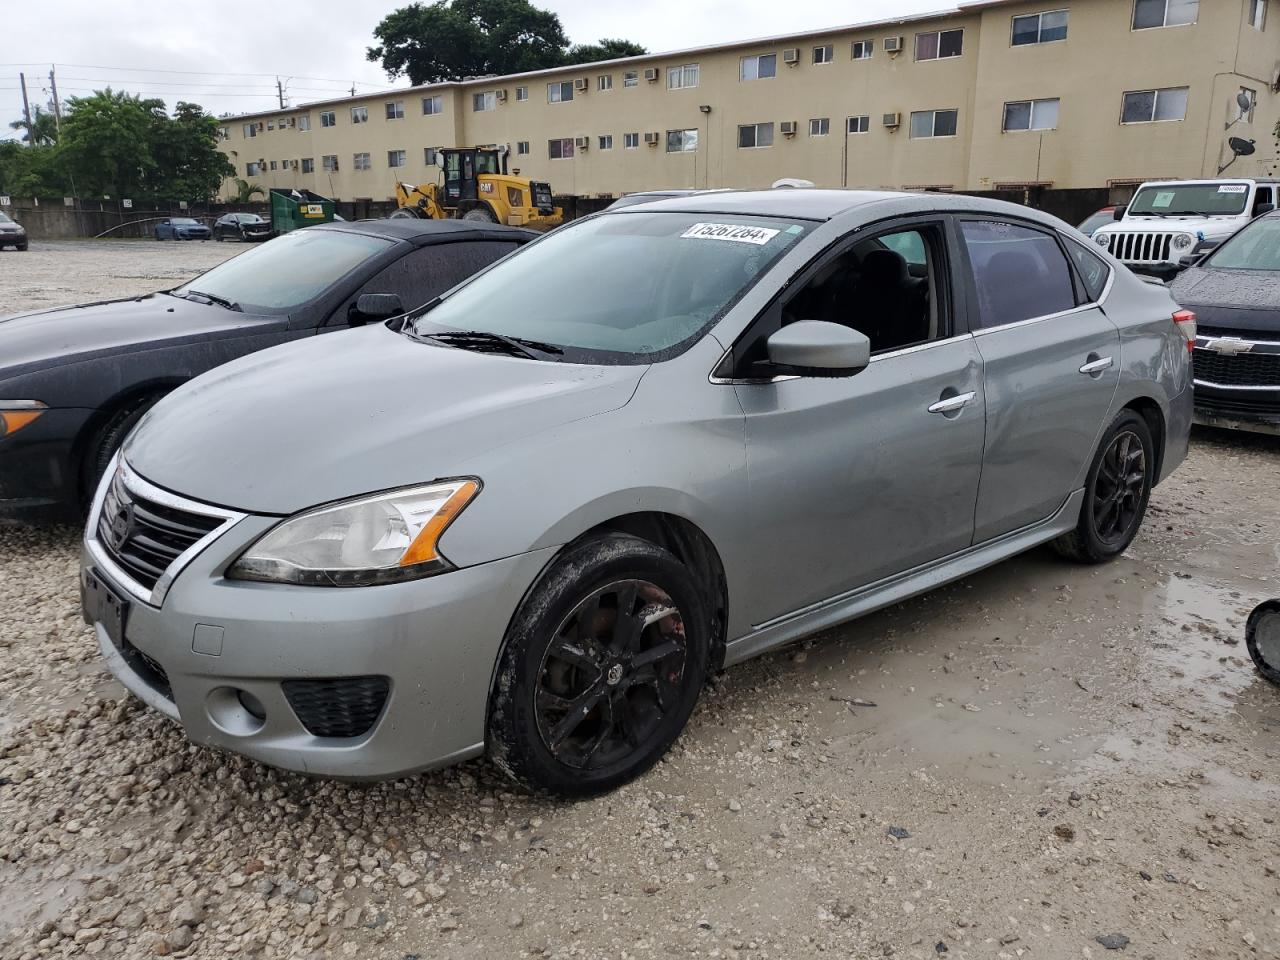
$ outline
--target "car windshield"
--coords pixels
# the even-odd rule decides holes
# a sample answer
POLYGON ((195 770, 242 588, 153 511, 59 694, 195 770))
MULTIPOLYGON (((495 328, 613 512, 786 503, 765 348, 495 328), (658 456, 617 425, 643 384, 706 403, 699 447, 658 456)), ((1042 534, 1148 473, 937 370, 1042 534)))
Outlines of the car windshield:
POLYGON ((199 277, 171 291, 176 296, 191 294, 206 295, 238 305, 245 310, 284 311, 310 301, 362 263, 387 249, 391 241, 377 237, 334 230, 313 228, 298 230, 258 246, 217 266, 199 277))
POLYGON ((197 225, 197 220, 190 218, 171 218, 170 223, 174 225, 197 225))
POLYGON ((1238 232, 1211 254, 1205 265, 1216 269, 1241 270, 1280 271, 1280 218, 1266 217, 1255 221, 1238 232))
POLYGON ((240 222, 245 223, 252 223, 254 224, 263 222, 262 218, 256 214, 242 214, 240 217, 240 222))
POLYGON ((1248 183, 1202 183, 1198 184, 1171 184, 1147 187, 1139 191, 1128 208, 1128 216, 1213 216, 1238 215, 1244 212, 1249 198, 1250 189, 1248 183))
POLYGON ((4 212, 0 211, 0 223, 9 223, 13 222, 4 212))
POLYGON ((412 333, 423 337, 460 330, 530 341, 559 348, 558 359, 583 362, 642 363, 666 358, 689 346, 791 246, 811 228, 809 223, 765 217, 642 211, 598 216, 551 234, 483 274, 413 319, 412 333))

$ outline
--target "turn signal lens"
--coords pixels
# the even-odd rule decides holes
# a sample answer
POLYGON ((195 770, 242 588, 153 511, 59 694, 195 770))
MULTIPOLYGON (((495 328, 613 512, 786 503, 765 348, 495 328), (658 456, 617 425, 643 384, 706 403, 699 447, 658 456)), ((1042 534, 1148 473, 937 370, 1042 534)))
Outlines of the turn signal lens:
POLYGON ((0 438, 10 436, 39 418, 46 410, 46 406, 38 401, 0 401, 0 438))
POLYGON ((1197 318, 1194 312, 1183 309, 1175 312, 1172 316, 1173 321, 1186 340, 1189 353, 1194 350, 1197 334, 1197 318))

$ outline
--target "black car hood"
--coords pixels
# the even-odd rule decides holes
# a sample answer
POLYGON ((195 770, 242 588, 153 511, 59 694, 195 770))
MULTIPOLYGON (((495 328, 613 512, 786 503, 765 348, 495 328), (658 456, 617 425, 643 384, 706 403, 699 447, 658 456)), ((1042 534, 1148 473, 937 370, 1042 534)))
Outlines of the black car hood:
POLYGON ((93 358, 158 346, 258 331, 265 326, 285 326, 288 317, 254 315, 163 294, 153 294, 139 298, 109 301, 20 314, 0 319, 0 379, 93 358))
POLYGON ((1170 284, 1170 291, 1178 303, 1194 311, 1201 327, 1245 332, 1280 334, 1280 272, 1241 270, 1219 270, 1211 268, 1192 267, 1177 276, 1170 284))

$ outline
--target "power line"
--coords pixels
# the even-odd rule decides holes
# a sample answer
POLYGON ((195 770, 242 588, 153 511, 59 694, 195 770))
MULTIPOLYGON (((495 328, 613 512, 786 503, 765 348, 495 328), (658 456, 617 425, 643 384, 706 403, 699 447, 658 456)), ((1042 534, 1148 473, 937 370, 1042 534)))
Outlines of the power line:
MULTIPOLYGON (((277 73, 252 73, 248 72, 171 70, 152 68, 124 67, 69 63, 57 63, 53 65, 78 69, 103 70, 136 73, 155 73, 185 75, 190 76, 253 77, 271 78, 272 83, 277 73)), ((352 81, 305 76, 297 76, 293 79, 348 85, 352 81)), ((9 67, 43 66, 44 62, 38 63, 0 63, 0 68, 9 67)), ((372 86, 372 82, 366 82, 359 85, 372 86)))

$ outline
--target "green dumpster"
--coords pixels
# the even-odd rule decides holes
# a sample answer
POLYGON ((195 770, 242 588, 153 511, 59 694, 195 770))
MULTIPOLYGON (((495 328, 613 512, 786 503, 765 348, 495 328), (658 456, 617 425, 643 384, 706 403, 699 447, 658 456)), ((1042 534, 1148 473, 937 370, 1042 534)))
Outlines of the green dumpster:
POLYGON ((321 223, 332 222, 335 218, 335 206, 334 201, 305 189, 279 188, 271 188, 270 193, 272 225, 278 235, 296 229, 321 223))

